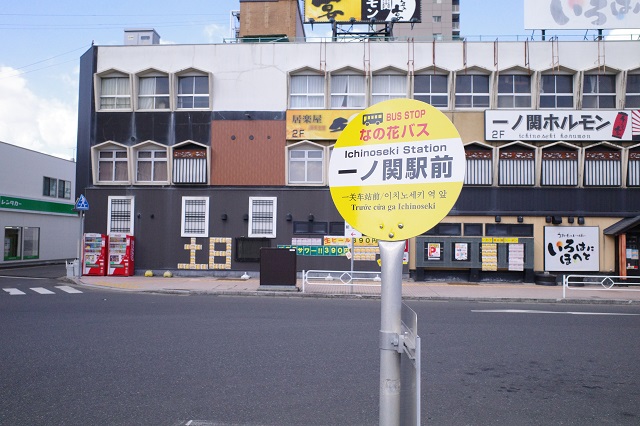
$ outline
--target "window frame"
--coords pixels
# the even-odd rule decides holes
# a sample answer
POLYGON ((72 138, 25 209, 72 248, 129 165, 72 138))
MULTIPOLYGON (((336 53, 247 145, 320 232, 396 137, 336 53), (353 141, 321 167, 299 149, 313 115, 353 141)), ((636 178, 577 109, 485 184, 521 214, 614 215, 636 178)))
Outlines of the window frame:
POLYGON ((536 169, 538 161, 536 148, 534 147, 518 143, 512 143, 498 148, 498 186, 504 186, 515 187, 519 186, 532 187, 536 185, 536 169))
POLYGON ((188 140, 172 146, 171 145, 169 154, 171 163, 170 168, 170 182, 174 185, 209 185, 211 166, 211 154, 210 147, 191 140, 188 140), (188 180, 179 180, 184 177, 188 177, 188 180), (202 154, 206 157, 203 162, 202 154))
POLYGON ((326 178, 327 158, 326 148, 319 144, 306 140, 286 146, 286 173, 287 185, 306 186, 321 186, 326 185, 326 178), (299 163, 305 162, 304 166, 305 180, 301 181, 293 181, 291 178, 292 166, 292 162, 299 163), (309 181, 308 178, 310 161, 314 163, 320 163, 320 180, 316 181, 309 181), (322 153, 321 161, 309 159, 307 154, 312 151, 318 151, 322 153), (294 151, 303 151, 306 153, 304 159, 292 159, 291 154, 294 151), (301 149, 299 148, 309 147, 314 149, 301 149))
POLYGON ((506 72, 498 75, 497 90, 497 109, 532 109, 532 79, 531 75, 519 73, 510 73, 506 72), (519 88, 517 80, 520 78, 526 78, 528 85, 528 91, 524 92, 516 90, 519 88), (501 105, 501 101, 506 99, 510 99, 511 101, 509 106, 501 105), (529 105, 517 105, 517 100, 527 100, 529 105), (509 78, 511 82, 502 82, 501 78, 509 78))
POLYGON ((96 150, 97 161, 96 168, 96 184, 130 184, 129 161, 129 150, 126 148, 113 148, 101 149, 96 150), (100 179, 101 173, 101 163, 109 163, 112 165, 111 169, 112 179, 108 180, 100 179), (126 163, 126 167, 125 169, 127 174, 126 179, 120 180, 116 180, 118 172, 118 163, 126 163), (112 158, 102 157, 102 154, 110 152, 114 154, 112 158), (118 157, 118 154, 121 154, 124 153, 126 157, 118 157))
POLYGON ((144 111, 167 111, 171 110, 171 79, 168 74, 154 73, 139 75, 137 79, 137 109, 144 111), (154 79, 153 89, 153 93, 143 94, 142 91, 143 81, 153 79, 154 79), (166 79, 166 93, 162 93, 158 92, 158 78, 166 79), (145 100, 151 100, 152 107, 148 108, 142 106, 145 100), (161 107, 158 106, 162 98, 166 98, 166 107, 161 107))
POLYGON ((184 111, 185 110, 211 110, 211 77, 208 73, 198 72, 189 72, 187 73, 177 74, 175 79, 176 89, 175 95, 176 103, 176 110, 184 111), (193 82, 191 86, 192 93, 187 93, 189 92, 182 93, 183 88, 182 81, 193 77, 193 82), (201 93, 197 91, 198 87, 202 87, 197 84, 197 78, 206 78, 206 83, 207 93, 201 93), (204 106, 196 106, 196 99, 206 99, 208 105, 204 106), (191 99, 191 106, 184 106, 183 99, 191 99))
POLYGON ((419 100, 427 103, 439 109, 445 110, 449 109, 449 75, 441 73, 421 73, 413 75, 413 99, 419 100), (433 77, 444 78, 445 82, 445 92, 433 92, 433 77), (416 81, 424 78, 428 78, 429 92, 416 91, 416 81), (437 104, 432 101, 434 97, 443 97, 447 105, 437 104))
MULTIPOLYGON (((266 197, 256 196, 254 197, 249 197, 248 229, 247 237, 254 238, 276 238, 277 232, 277 197, 266 197), (254 211, 254 202, 271 202, 269 214, 264 217, 256 213, 265 213, 263 212, 258 212, 254 211), (254 229, 254 222, 257 219, 270 219, 270 229, 265 229, 266 232, 260 232, 254 229)), ((264 224, 268 221, 261 220, 264 224)))
POLYGON ((367 100, 366 91, 366 77, 364 74, 356 73, 335 73, 330 76, 330 92, 329 97, 330 109, 364 109, 367 105, 366 98, 367 100), (335 79, 346 78, 346 87, 344 92, 339 92, 335 91, 337 84, 335 83, 335 79), (356 85, 355 83, 351 84, 351 79, 361 79, 362 92, 351 91, 352 87, 356 85), (334 106, 334 99, 342 99, 341 105, 346 100, 347 106, 334 106), (361 99, 361 105, 355 105, 350 101, 353 99, 361 99))
POLYGON ((133 183, 143 185, 168 185, 171 180, 169 158, 169 147, 150 141, 148 141, 130 148, 132 152, 133 176, 133 183), (141 180, 139 176, 140 172, 140 162, 147 162, 151 163, 151 167, 150 171, 151 175, 151 180, 141 180), (166 179, 155 179, 155 165, 163 162, 165 163, 165 167, 166 179), (150 158, 140 159, 140 152, 150 152, 152 153, 150 158), (165 156, 164 158, 160 157, 156 158, 156 152, 164 152, 165 156))
POLYGON ((584 158, 583 156, 584 168, 582 181, 583 187, 588 188, 598 187, 602 188, 611 187, 621 187, 623 182, 622 167, 622 149, 605 143, 600 143, 584 148, 584 158), (604 162, 606 166, 612 167, 604 167, 595 163, 599 161, 604 162), (600 174, 593 174, 598 171, 600 174))
POLYGON ((132 98, 131 75, 115 71, 110 71, 96 76, 99 82, 96 86, 98 91, 96 98, 96 109, 99 111, 132 111, 132 98), (104 94, 107 80, 115 80, 115 94, 104 94), (104 101, 109 99, 113 99, 113 106, 106 105, 104 101), (118 105, 118 100, 125 100, 129 100, 123 105, 118 105), (127 93, 120 93, 120 89, 126 89, 127 93), (126 83, 121 85, 120 83, 126 83))
POLYGON ((209 197, 183 196, 181 200, 181 237, 201 237, 205 238, 209 237, 209 208, 210 204, 209 197), (190 229, 186 227, 188 220, 187 222, 188 213, 193 215, 198 212, 198 219, 197 223, 201 224, 202 232, 189 232, 190 229), (199 203, 204 202, 203 209, 196 212, 187 209, 189 202, 197 202, 199 203))
POLYGON ((574 109, 576 104, 575 99, 576 99, 575 90, 576 85, 575 82, 575 75, 571 74, 541 74, 540 79, 539 108, 542 109, 574 109), (568 78, 572 87, 569 92, 558 92, 558 78, 568 78), (553 92, 544 92, 545 80, 553 77, 553 92), (571 98, 571 105, 565 106, 558 106, 558 98, 571 98), (553 99, 553 106, 547 106, 543 105, 543 99, 553 99))
POLYGON ((582 109, 615 109, 616 105, 616 90, 617 76, 614 74, 606 74, 584 73, 582 80, 582 109), (613 80, 612 88, 613 92, 605 92, 601 91, 601 86, 605 85, 600 82, 605 79, 605 77, 613 80), (596 82, 593 90, 587 93, 586 90, 587 85, 586 83, 588 77, 590 79, 595 78, 596 82), (601 106, 602 101, 606 99, 612 99, 612 106, 601 106), (588 100, 595 99, 595 105, 591 105, 587 106, 585 101, 588 100))
POLYGON ((324 75, 320 73, 298 73, 296 74, 290 74, 289 79, 289 95, 288 99, 290 109, 321 109, 325 108, 326 100, 326 79, 324 75), (309 92, 309 78, 315 78, 322 82, 321 87, 323 91, 317 92, 309 92), (300 79, 305 79, 305 91, 294 92, 299 84, 293 82, 300 79), (321 100, 318 105, 310 105, 309 99, 317 98, 321 100), (294 105, 298 102, 293 102, 294 99, 305 99, 304 105, 294 105))
POLYGON ((636 71, 637 72, 627 73, 626 79, 625 90, 625 109, 640 109, 640 72, 636 71), (635 82, 636 86, 636 91, 630 91, 630 77, 637 81, 635 82), (634 102, 630 103, 629 101, 630 96, 634 102))
POLYGON ((135 220, 134 222, 135 206, 135 196, 108 196, 107 217, 107 234, 114 233, 124 233, 134 235, 134 228, 135 220), (114 230, 112 224, 114 221, 113 215, 114 213, 113 207, 114 205, 113 201, 129 201, 123 204, 128 204, 129 208, 129 215, 128 219, 119 219, 122 221, 128 222, 129 224, 128 230, 122 230, 125 228, 118 228, 114 230))
POLYGON ((487 109, 491 107, 491 77, 490 73, 458 74, 455 77, 454 104, 456 109, 487 109), (460 91, 461 81, 459 80, 464 78, 470 78, 470 91, 466 92, 460 91), (487 91, 476 91, 476 86, 480 83, 476 83, 476 79, 481 78, 486 79, 487 91), (466 97, 470 97, 470 105, 460 105, 462 96, 466 97), (485 98, 486 96, 486 106, 484 103, 476 105, 476 99, 485 98))
POLYGON ((580 151, 579 147, 560 144, 553 144, 541 148, 540 163, 541 161, 540 187, 575 187, 579 186, 580 151), (563 174, 557 173, 558 169, 564 172, 563 174))
POLYGON ((45 176, 43 178, 43 196, 57 198, 58 192, 58 179, 45 176))
POLYGON ((382 71, 372 75, 371 82, 371 104, 375 104, 379 102, 389 100, 391 99, 406 98, 408 93, 407 88, 408 87, 407 80, 407 75, 402 73, 391 71, 382 71), (392 87, 391 80, 392 82, 392 77, 397 77, 398 81, 403 80, 403 92, 399 92, 391 91, 392 87), (387 82, 382 86, 386 86, 387 92, 376 91, 376 86, 381 78, 386 78, 387 82), (376 99, 378 98, 385 98, 383 99, 376 99))

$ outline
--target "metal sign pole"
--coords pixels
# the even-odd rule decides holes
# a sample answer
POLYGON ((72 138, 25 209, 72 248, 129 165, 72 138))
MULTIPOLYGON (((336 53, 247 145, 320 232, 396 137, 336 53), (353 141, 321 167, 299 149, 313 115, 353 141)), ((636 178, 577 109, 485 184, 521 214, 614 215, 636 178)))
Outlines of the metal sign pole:
POLYGON ((401 351, 402 347, 400 341, 401 323, 402 287, 402 261, 405 243, 404 241, 379 241, 382 280, 381 285, 381 325, 379 338, 380 342, 380 391, 379 424, 386 426, 400 426, 400 411, 401 401, 400 397, 401 385, 401 351))
POLYGON ((85 213, 84 211, 80 211, 81 221, 79 241, 78 259, 77 260, 78 264, 77 273, 76 277, 77 276, 79 279, 82 275, 82 257, 83 245, 84 223, 85 213))

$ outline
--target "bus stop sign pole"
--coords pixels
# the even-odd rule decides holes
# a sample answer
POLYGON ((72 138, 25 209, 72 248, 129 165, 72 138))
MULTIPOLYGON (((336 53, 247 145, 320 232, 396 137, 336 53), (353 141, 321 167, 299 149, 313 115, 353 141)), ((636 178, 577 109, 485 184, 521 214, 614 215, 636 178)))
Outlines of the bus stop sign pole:
POLYGON ((400 341, 401 325, 402 285, 402 261, 405 245, 405 241, 385 241, 379 240, 381 264, 381 322, 379 338, 380 356, 380 385, 379 424, 386 426, 396 426, 400 424, 401 388, 401 361, 402 345, 400 341))

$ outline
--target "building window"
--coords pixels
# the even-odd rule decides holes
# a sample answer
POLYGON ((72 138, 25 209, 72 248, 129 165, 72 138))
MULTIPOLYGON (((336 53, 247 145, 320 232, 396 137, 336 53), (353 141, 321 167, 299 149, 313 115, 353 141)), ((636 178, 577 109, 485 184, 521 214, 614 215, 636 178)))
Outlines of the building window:
POLYGON ((120 196, 108 196, 108 214, 107 233, 122 233, 133 234, 134 229, 133 213, 134 215, 134 198, 129 196, 122 197, 120 196))
POLYGON ((627 74, 626 86, 625 109, 640 109, 640 74, 627 74))
POLYGON ((44 177, 43 182, 43 195, 46 196, 52 197, 56 197, 57 193, 57 182, 58 180, 54 178, 44 177))
POLYGON ((462 223, 439 223, 429 230, 423 233, 422 235, 452 236, 462 236, 462 223))
POLYGON ((43 182, 43 196, 55 197, 65 199, 71 199, 71 182, 59 179, 44 177, 43 182))
POLYGON ((456 83, 455 106, 458 108, 488 108, 490 103, 489 90, 489 75, 456 75, 456 83))
POLYGON ((178 86, 177 109, 188 109, 209 108, 209 80, 207 76, 184 76, 178 78, 178 86))
POLYGON ((445 75, 414 75, 414 99, 425 102, 437 108, 442 108, 446 109, 448 106, 448 77, 445 75))
POLYGON ((485 226, 486 236, 499 237, 503 236, 524 237, 533 237, 534 227, 532 224, 491 224, 487 223, 485 226))
POLYGON ((583 108, 603 109, 604 108, 615 108, 616 76, 614 75, 584 75, 583 86, 583 108))
POLYGON ((531 79, 529 75, 498 75, 498 108, 531 108, 531 79))
POLYGON ((288 147, 288 184, 324 184, 324 147, 309 143, 301 143, 288 147))
POLYGON ((365 77, 362 75, 334 75, 331 79, 331 108, 353 108, 357 109, 365 107, 365 77))
POLYGON ((540 99, 540 108, 573 108, 573 76, 569 75, 542 75, 542 79, 540 99))
POLYGON ((406 76, 402 75, 374 75, 372 82, 372 100, 373 104, 383 101, 398 98, 404 98, 407 96, 406 85, 406 76))
POLYGON ((182 197, 182 206, 181 237, 208 237, 209 211, 209 197, 182 197))
POLYGON ((293 221, 293 234, 297 235, 304 234, 323 235, 327 235, 329 230, 329 223, 327 222, 293 221))
POLYGON ((535 151, 531 149, 527 149, 522 147, 516 148, 507 148, 500 151, 499 160, 499 185, 508 186, 513 186, 517 185, 526 186, 533 186, 535 182, 535 151))
POLYGON ((169 78, 165 76, 163 77, 141 77, 139 81, 138 108, 141 109, 169 109, 169 78))
POLYGON ((295 76, 291 76, 290 101, 290 107, 299 109, 308 108, 324 108, 324 76, 318 75, 297 75, 295 76))
POLYGON ((277 201, 277 197, 250 197, 249 199, 248 236, 255 238, 276 238, 276 221, 277 201))
POLYGON ((58 198, 71 199, 71 181, 59 180, 58 197, 58 198))
POLYGON ((483 236, 483 224, 481 223, 465 223, 464 226, 464 236, 483 236))
POLYGON ((131 107, 130 84, 128 77, 105 77, 101 79, 100 109, 128 109, 131 107))
POLYGON ((432 16, 433 20, 432 22, 435 23, 440 23, 441 21, 441 16, 432 16))
POLYGON ((628 160, 628 186, 633 187, 640 187, 640 149, 636 148, 629 151, 628 160))
POLYGON ((137 150, 136 179, 137 182, 164 182, 168 181, 167 168, 167 154, 166 150, 137 150))
POLYGON ((192 145, 186 145, 179 148, 174 148, 173 152, 172 167, 172 175, 173 183, 178 184, 207 184, 208 171, 207 152, 206 148, 194 144, 192 145))
POLYGON ((260 262, 260 250, 263 248, 271 248, 271 240, 264 238, 257 238, 239 237, 235 239, 235 260, 239 262, 260 262))
POLYGON ((584 178, 584 185, 592 187, 595 186, 621 186, 621 154, 619 150, 608 150, 605 148, 595 148, 586 150, 585 155, 584 178))
POLYGON ((491 149, 474 148, 465 149, 466 163, 466 169, 464 181, 464 185, 486 185, 491 186, 493 183, 493 153, 491 149))
POLYGON ((128 156, 126 150, 100 150, 98 156, 99 160, 98 167, 98 181, 103 183, 108 182, 126 182, 129 180, 128 173, 128 156))
POLYGON ((578 152, 575 150, 571 150, 564 148, 550 148, 542 150, 542 162, 541 185, 546 186, 578 186, 578 152))

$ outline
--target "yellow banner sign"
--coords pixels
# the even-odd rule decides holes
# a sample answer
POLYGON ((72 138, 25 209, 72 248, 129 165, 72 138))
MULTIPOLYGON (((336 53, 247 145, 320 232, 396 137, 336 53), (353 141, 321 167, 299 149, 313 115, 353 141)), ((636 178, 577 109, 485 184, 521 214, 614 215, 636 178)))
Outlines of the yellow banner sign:
POLYGON ((355 117, 361 110, 287 110, 286 117, 286 138, 289 140, 302 140, 306 139, 317 140, 336 140, 342 131, 354 116, 355 117))

